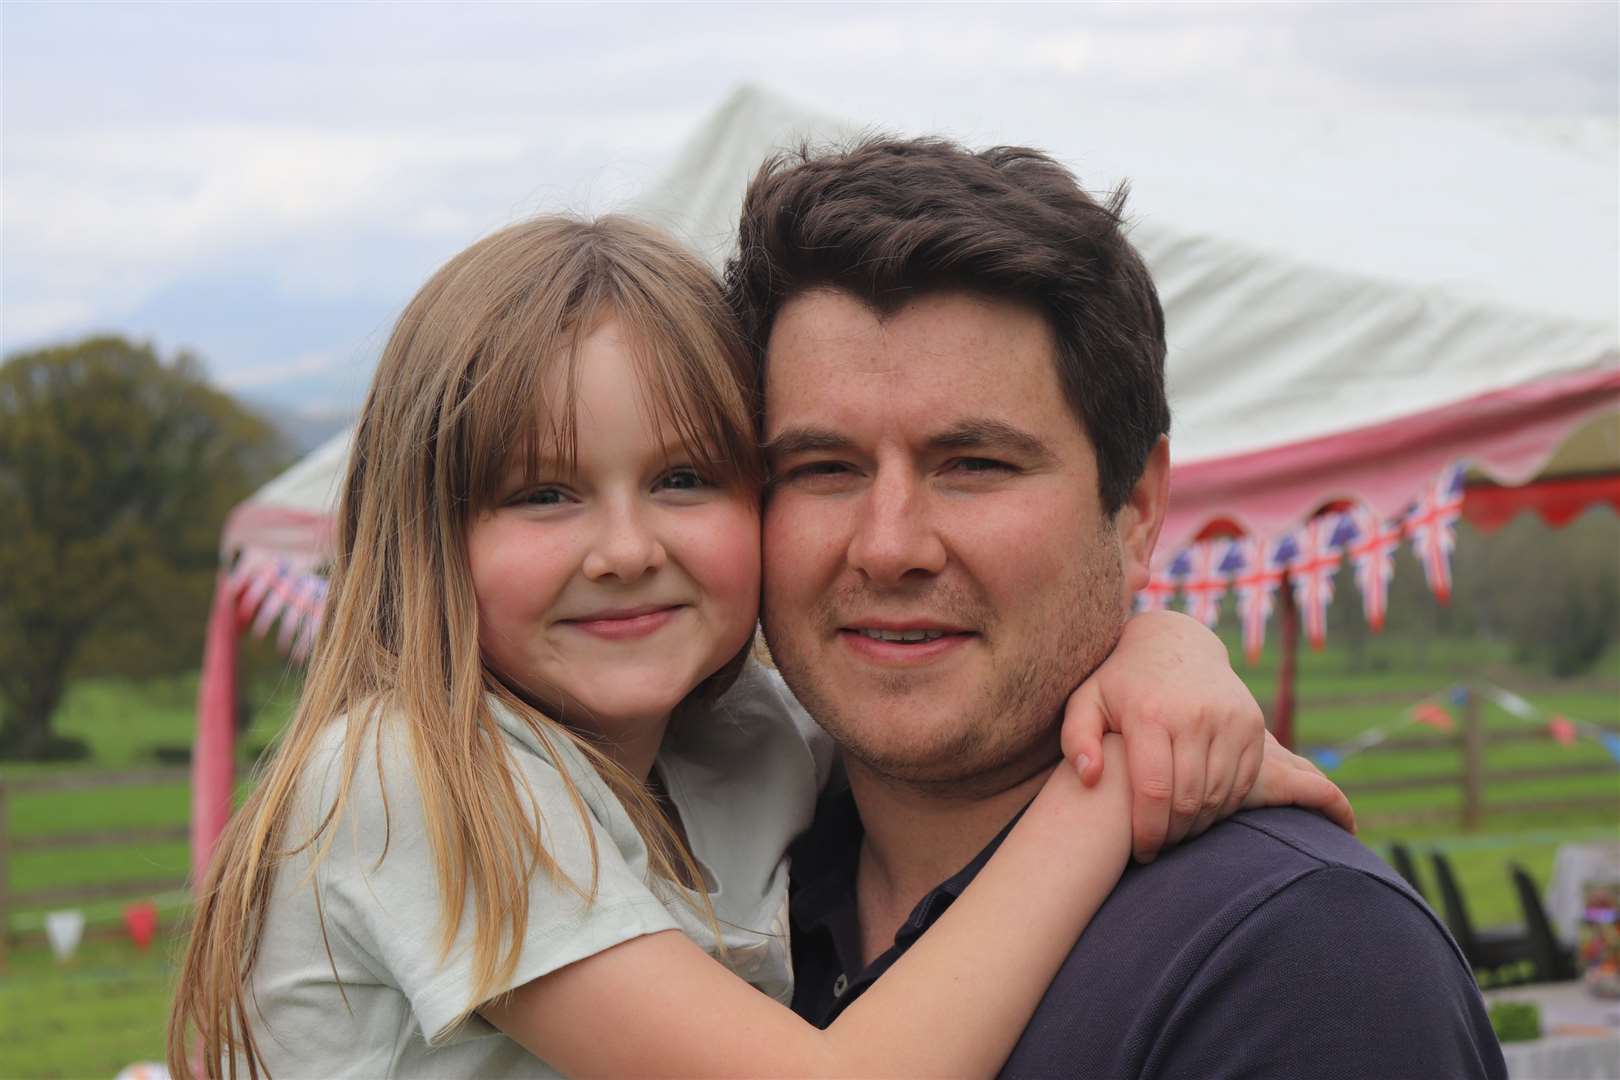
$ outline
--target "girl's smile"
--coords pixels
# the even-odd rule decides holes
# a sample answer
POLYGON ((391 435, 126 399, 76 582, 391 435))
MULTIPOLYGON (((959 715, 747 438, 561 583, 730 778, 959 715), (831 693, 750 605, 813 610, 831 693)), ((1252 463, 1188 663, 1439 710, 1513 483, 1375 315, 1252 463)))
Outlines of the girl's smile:
MULTIPOLYGON (((554 413, 546 419, 553 432, 570 426, 578 435, 573 461, 511 462, 506 492, 497 506, 468 523, 467 552, 478 605, 480 647, 490 668, 556 718, 606 737, 605 746, 629 768, 650 761, 670 712, 693 688, 737 654, 750 640, 756 623, 759 582, 758 506, 750 493, 703 474, 668 424, 660 424, 621 323, 609 317, 582 339, 575 358, 570 419, 554 413)), ((547 402, 568 403, 567 363, 555 363, 546 387, 547 402)))
POLYGON ((629 640, 647 636, 669 625, 680 611, 686 610, 682 605, 668 606, 650 606, 606 611, 587 616, 560 620, 563 624, 575 627, 583 632, 609 640, 629 640))

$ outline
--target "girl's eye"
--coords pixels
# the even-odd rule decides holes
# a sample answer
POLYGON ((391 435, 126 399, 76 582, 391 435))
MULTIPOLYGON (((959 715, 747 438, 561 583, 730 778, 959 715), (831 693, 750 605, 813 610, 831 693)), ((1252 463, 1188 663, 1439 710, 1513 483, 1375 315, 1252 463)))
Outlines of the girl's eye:
POLYGON ((530 506, 554 506, 564 504, 567 500, 567 494, 562 489, 554 487, 541 487, 519 494, 514 501, 519 504, 530 506))
POLYGON ((656 486, 662 490, 687 491, 700 490, 709 486, 708 482, 696 469, 683 466, 671 470, 661 478, 656 486))

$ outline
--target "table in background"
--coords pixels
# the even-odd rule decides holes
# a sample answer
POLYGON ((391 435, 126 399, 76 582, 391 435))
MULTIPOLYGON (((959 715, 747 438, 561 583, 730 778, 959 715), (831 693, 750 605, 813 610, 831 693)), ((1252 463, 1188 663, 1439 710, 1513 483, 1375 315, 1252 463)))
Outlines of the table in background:
POLYGON ((1510 1080, 1620 1080, 1620 1000, 1593 997, 1579 981, 1504 988, 1484 992, 1487 1006, 1502 1001, 1529 1001, 1539 1005, 1544 1036, 1536 1040, 1504 1043, 1502 1048, 1510 1080))
POLYGON ((1548 917, 1560 940, 1568 947, 1576 943, 1584 905, 1583 888, 1589 882, 1620 881, 1620 841, 1563 844, 1558 847, 1545 895, 1545 905, 1548 917))

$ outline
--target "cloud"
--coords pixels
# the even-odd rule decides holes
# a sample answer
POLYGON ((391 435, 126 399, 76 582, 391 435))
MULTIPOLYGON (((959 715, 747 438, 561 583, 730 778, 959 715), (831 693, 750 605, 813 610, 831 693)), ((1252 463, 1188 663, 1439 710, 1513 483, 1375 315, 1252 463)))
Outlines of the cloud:
POLYGON ((1045 141, 1069 128, 1077 111, 1125 103, 1283 100, 1302 106, 1616 111, 1616 5, 636 5, 139 5, 13 5, 6 10, 4 89, 3 343, 8 348, 90 328, 135 328, 173 342, 212 347, 233 379, 242 365, 276 365, 373 340, 380 311, 396 309, 435 264, 476 236, 537 210, 608 210, 643 187, 705 113, 738 81, 761 81, 824 111, 904 130, 949 130, 971 141, 1045 141), (254 284, 232 292, 225 308, 207 285, 214 279, 254 284))
POLYGON ((259 364, 250 370, 234 372, 221 379, 221 385, 233 391, 254 390, 284 382, 296 378, 327 373, 341 360, 337 349, 319 349, 300 355, 282 363, 259 364))

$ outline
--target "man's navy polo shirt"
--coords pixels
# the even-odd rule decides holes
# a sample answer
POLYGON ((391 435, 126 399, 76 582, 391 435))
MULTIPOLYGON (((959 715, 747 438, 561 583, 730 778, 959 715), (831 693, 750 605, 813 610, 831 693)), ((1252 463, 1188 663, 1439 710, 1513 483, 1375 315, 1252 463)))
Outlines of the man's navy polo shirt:
MULTIPOLYGON (((1470 970, 1442 925, 1402 880, 1354 838, 1315 814, 1293 808, 1243 812, 1143 867, 1132 863, 1067 959, 1006 1064, 1002 1075, 1020 1077, 1307 1077, 1311 1080, 1467 1077, 1506 1078, 1505 1066, 1470 970)), ((960 894, 1000 843, 999 835, 970 864, 923 899, 897 934, 894 946, 861 971, 854 877, 863 829, 848 789, 824 796, 814 826, 792 849, 792 939, 796 986, 793 1009, 823 1028, 894 962, 960 894)))

